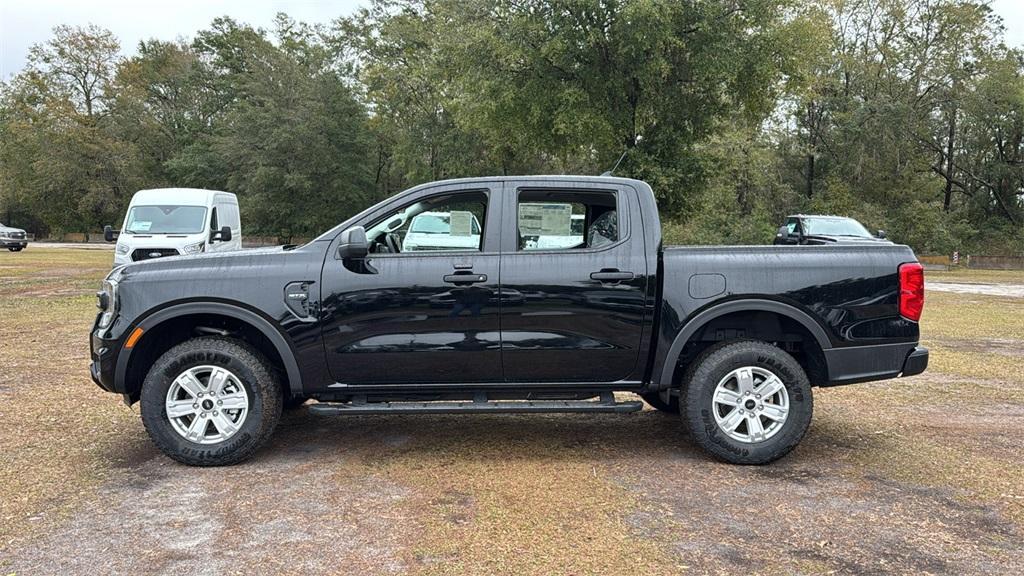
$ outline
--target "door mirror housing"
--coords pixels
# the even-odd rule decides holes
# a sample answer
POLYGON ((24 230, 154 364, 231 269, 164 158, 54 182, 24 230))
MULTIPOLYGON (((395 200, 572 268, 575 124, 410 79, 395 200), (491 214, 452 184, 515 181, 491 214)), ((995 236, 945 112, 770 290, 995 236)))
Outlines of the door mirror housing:
POLYGON ((232 232, 230 226, 224 226, 218 231, 212 231, 210 235, 210 242, 219 241, 226 242, 232 240, 232 232))
POLYGON ((116 241, 119 236, 120 232, 113 230, 112 225, 107 225, 103 227, 104 239, 107 242, 112 242, 116 241))
POLYGON ((886 239, 887 237, 887 233, 883 230, 879 229, 877 232, 876 237, 880 239, 886 239))
POLYGON ((342 232, 339 238, 338 257, 344 260, 363 259, 369 254, 369 244, 364 227, 360 226, 355 226, 342 232))
POLYGON ((792 243, 791 237, 789 233, 788 225, 781 225, 777 230, 775 240, 775 244, 788 244, 792 243))

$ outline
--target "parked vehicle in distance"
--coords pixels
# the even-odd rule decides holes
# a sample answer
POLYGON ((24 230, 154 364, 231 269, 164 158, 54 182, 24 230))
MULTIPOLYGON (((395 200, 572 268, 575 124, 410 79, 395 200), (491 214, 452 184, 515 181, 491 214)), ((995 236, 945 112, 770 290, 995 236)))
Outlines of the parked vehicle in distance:
POLYGON ((116 241, 114 267, 150 259, 209 252, 227 252, 241 249, 241 235, 240 214, 236 196, 231 193, 210 190, 179 188, 140 190, 132 197, 121 231, 116 231, 110 226, 105 226, 104 235, 107 242, 116 241))
POLYGON ((446 250, 475 250, 479 244, 481 229, 477 216, 468 211, 455 211, 453 212, 425 212, 414 215, 406 231, 403 225, 391 231, 402 236, 401 251, 446 250))
POLYGON ((801 215, 788 215, 786 224, 778 228, 773 244, 778 245, 815 245, 856 242, 892 243, 887 240, 885 231, 879 229, 874 236, 858 221, 847 217, 820 215, 801 215))
MULTIPOLYGON (((154 443, 171 458, 193 465, 225 465, 246 459, 269 439, 284 407, 316 399, 307 409, 316 414, 626 412, 642 410, 642 402, 616 400, 616 391, 635 392, 658 410, 681 415, 690 438, 716 457, 732 463, 763 464, 784 456, 801 440, 812 418, 812 388, 915 375, 926 369, 929 351, 918 343, 924 295, 923 270, 909 247, 888 243, 819 245, 797 250, 775 246, 663 247, 655 195, 645 182, 614 177, 538 176, 450 180, 416 186, 356 215, 306 245, 136 262, 111 271, 98 294, 99 311, 91 335, 91 376, 100 387, 140 405, 143 422, 154 443), (419 216, 457 213, 473 214, 480 226, 476 245, 422 249, 400 239, 400 231, 419 216), (573 214, 581 214, 584 243, 565 248, 541 248, 544 235, 564 236, 573 229, 573 214)), ((470 220, 463 214, 447 233, 452 236, 470 220)))
POLYGON ((6 226, 0 222, 0 248, 6 248, 12 252, 17 252, 22 250, 28 246, 28 237, 25 230, 6 226))

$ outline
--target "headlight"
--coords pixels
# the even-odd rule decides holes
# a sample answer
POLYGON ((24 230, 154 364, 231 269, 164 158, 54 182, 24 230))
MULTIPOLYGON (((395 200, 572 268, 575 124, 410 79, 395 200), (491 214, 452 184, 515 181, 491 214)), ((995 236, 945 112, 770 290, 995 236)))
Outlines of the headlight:
POLYGON ((9 237, 9 233, 5 232, 0 232, 0 238, 7 238, 9 237))
POLYGON ((125 255, 129 253, 130 249, 128 245, 124 244, 118 243, 115 248, 115 252, 119 255, 125 255))
POLYGON ((98 325, 99 328, 106 328, 110 326, 117 315, 119 308, 118 287, 122 266, 113 270, 103 282, 101 289, 97 294, 98 301, 97 305, 100 309, 102 313, 98 325))
POLYGON ((195 254, 203 252, 205 247, 205 242, 201 242, 193 244, 187 245, 183 247, 185 254, 195 254))

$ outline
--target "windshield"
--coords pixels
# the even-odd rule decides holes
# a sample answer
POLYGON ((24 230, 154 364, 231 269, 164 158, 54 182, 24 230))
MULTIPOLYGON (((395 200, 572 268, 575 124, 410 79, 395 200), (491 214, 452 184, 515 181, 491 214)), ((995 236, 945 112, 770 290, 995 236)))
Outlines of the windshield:
POLYGON ((432 215, 425 215, 416 216, 410 230, 411 232, 431 234, 450 234, 450 219, 448 216, 432 215))
POLYGON ((134 206, 129 211, 125 227, 125 231, 132 234, 190 234, 202 232, 205 228, 206 208, 202 206, 186 206, 161 205, 157 206, 134 206))
POLYGON ((872 235, 857 221, 847 218, 809 218, 803 220, 803 233, 809 235, 841 236, 872 237, 872 235))

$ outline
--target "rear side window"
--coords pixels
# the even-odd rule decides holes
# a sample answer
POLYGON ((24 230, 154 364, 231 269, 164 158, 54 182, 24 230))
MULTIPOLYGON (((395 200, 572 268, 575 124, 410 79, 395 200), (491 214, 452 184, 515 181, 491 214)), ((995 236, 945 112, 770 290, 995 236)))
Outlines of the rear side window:
POLYGON ((521 190, 518 197, 517 214, 518 251, 545 250, 567 250, 597 248, 615 243, 620 239, 616 194, 612 192, 581 192, 546 190, 521 190))

